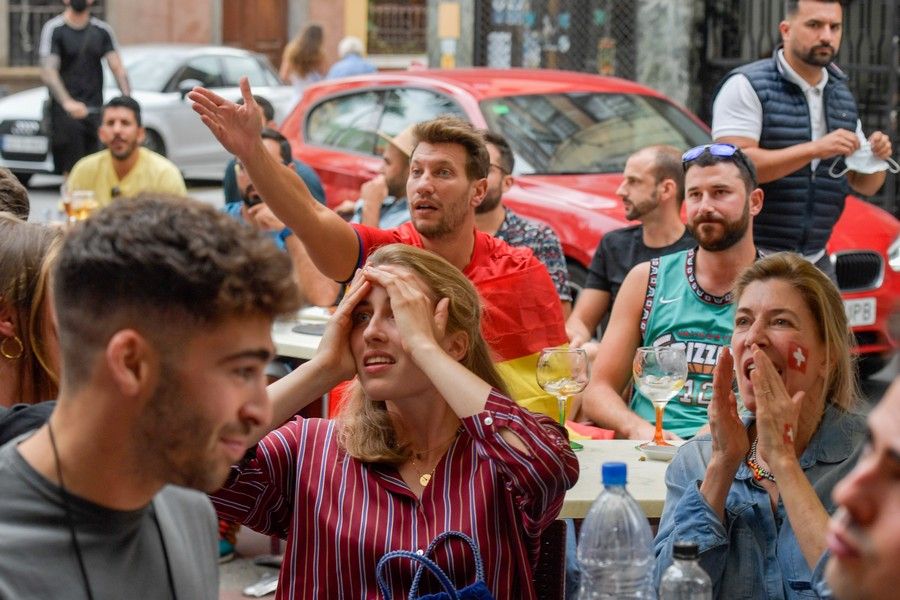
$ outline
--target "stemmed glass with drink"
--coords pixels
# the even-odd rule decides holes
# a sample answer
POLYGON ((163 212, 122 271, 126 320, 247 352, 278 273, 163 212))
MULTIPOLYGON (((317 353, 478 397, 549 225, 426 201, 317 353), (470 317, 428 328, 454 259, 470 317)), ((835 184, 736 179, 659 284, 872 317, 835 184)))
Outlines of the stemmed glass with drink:
POLYGON ((684 346, 660 346, 658 347, 639 347, 636 352, 633 364, 634 381, 638 390, 654 404, 656 415, 655 434, 650 446, 672 446, 663 438, 663 415, 666 404, 683 388, 687 375, 687 362, 684 346))
MULTIPOLYGON (((543 390, 557 398, 560 424, 565 427, 568 399, 573 395, 582 392, 588 383, 588 364, 586 352, 581 348, 544 348, 541 353, 538 362, 536 375, 538 383, 543 390)), ((583 449, 582 445, 575 442, 570 442, 571 448, 578 450, 583 449)))

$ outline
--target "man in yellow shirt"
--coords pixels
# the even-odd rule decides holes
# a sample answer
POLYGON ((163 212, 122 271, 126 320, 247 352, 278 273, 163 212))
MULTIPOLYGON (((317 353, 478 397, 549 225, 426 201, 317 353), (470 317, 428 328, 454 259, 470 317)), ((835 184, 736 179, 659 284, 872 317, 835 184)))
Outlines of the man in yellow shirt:
POLYGON ((145 130, 141 123, 140 105, 131 97, 119 96, 107 102, 103 108, 98 135, 106 149, 83 158, 76 163, 69 175, 66 184, 69 191, 89 190, 94 192, 94 198, 100 206, 105 206, 118 197, 131 197, 143 192, 163 193, 184 196, 186 192, 185 183, 178 168, 164 157, 141 146, 145 137, 145 130))

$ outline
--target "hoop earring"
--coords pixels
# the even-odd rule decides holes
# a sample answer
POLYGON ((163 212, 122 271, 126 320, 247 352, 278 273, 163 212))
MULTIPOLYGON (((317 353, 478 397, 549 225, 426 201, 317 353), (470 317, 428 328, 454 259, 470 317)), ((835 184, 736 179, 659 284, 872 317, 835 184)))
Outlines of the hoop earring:
POLYGON ((20 358, 24 351, 24 346, 22 342, 15 334, 14 336, 5 338, 0 344, 0 355, 10 360, 16 360, 20 358), (6 348, 6 344, 12 339, 18 346, 17 353, 12 353, 6 348))

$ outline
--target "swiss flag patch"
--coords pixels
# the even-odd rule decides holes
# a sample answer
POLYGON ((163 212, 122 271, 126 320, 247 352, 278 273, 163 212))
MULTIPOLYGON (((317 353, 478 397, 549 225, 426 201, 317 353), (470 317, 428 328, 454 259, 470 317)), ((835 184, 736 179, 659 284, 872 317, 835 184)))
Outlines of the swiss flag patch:
POLYGON ((806 348, 792 341, 789 346, 788 367, 801 373, 805 373, 806 371, 809 353, 806 348))

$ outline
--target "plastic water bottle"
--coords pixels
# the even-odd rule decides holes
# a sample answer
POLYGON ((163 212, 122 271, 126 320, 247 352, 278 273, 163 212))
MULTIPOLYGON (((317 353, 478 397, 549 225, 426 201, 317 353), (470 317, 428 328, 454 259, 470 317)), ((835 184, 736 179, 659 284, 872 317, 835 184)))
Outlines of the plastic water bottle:
POLYGON ((712 583, 710 577, 698 563, 699 550, 696 543, 676 541, 673 546, 673 554, 674 562, 666 569, 661 580, 660 591, 660 600, 712 600, 712 583))
POLYGON ((646 516, 633 498, 626 490, 627 468, 624 463, 604 463, 602 467, 602 478, 604 489, 595 501, 583 523, 577 550, 577 556, 581 571, 581 582, 577 600, 631 599, 636 600, 656 599, 652 580, 654 558, 652 547, 652 535, 646 516))

